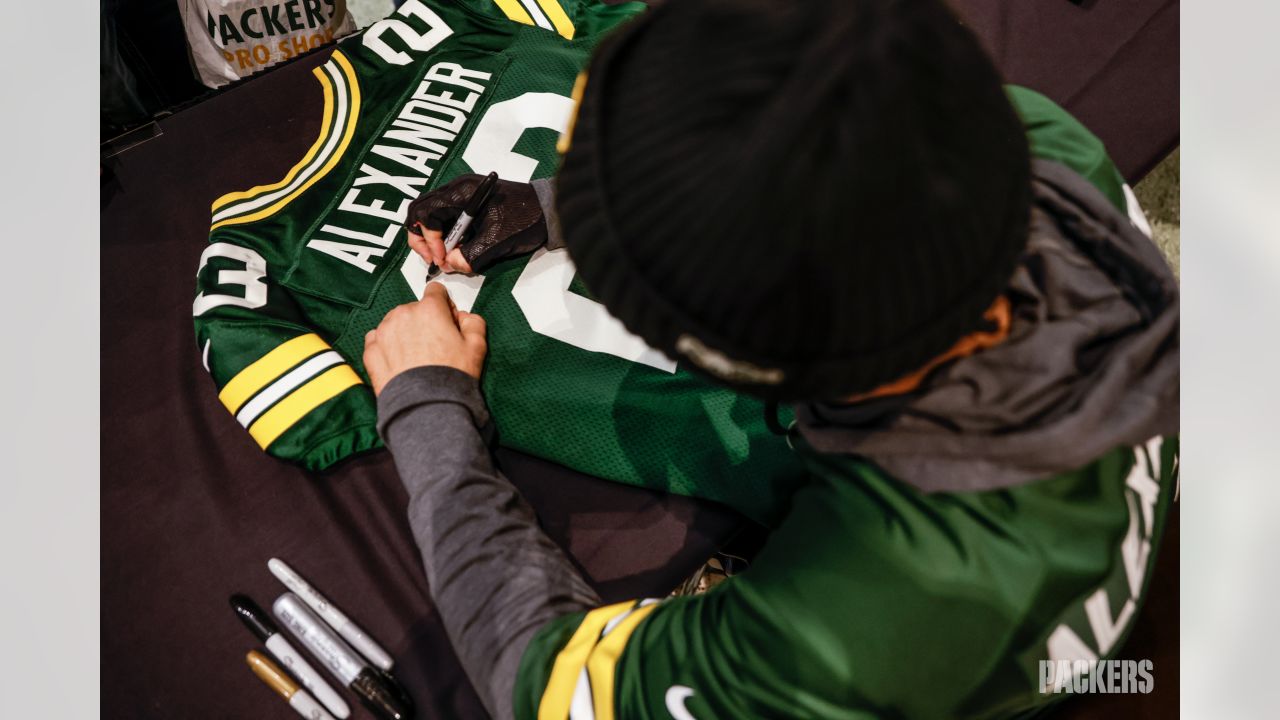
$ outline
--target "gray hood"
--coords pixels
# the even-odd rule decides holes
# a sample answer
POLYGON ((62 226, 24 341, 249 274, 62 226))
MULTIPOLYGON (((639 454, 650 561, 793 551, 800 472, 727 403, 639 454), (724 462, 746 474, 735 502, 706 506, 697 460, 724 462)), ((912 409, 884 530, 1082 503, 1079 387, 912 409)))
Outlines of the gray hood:
POLYGON ((1155 436, 1177 433, 1179 422, 1179 302, 1177 282, 1157 247, 1085 179, 1058 163, 1034 161, 1034 205, 1027 249, 1007 291, 1012 307, 1011 333, 1003 344, 942 366, 914 394, 850 405, 797 405, 799 433, 818 452, 857 455, 867 458, 897 478, 926 492, 973 491, 1013 486, 1082 467, 1118 446, 1139 444, 1155 436))

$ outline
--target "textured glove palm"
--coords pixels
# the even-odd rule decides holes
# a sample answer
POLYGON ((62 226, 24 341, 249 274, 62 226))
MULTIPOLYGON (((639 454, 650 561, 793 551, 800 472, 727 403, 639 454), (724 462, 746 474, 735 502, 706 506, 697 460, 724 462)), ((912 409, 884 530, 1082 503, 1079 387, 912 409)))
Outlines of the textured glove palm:
MULTIPOLYGON (((537 195, 530 184, 499 180, 490 198, 472 224, 459 249, 473 271, 479 272, 505 258, 531 252, 547 241, 546 224, 537 195)), ((413 232, 419 232, 418 223, 429 230, 446 231, 459 217, 484 177, 477 174, 465 174, 419 197, 410 204, 406 226, 413 232)))

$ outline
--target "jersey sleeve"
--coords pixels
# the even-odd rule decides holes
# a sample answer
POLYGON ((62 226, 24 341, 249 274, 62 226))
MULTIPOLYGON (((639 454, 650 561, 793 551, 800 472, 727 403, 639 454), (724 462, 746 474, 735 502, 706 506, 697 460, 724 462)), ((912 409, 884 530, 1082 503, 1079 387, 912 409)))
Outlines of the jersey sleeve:
POLYGON ((1043 662, 1060 655, 1061 646, 1092 644, 1094 660, 1117 653, 1145 590, 1176 481, 1176 443, 1155 438, 1145 446, 1118 449, 1085 468, 1006 491, 924 495, 854 458, 814 457, 829 472, 796 493, 790 512, 747 571, 698 596, 610 605, 556 619, 540 630, 525 650, 514 693, 515 716, 523 720, 792 717, 1007 717, 1053 700, 1036 689, 1043 662))
POLYGON ((1148 237, 1152 236, 1151 228, 1134 193, 1110 158, 1101 140, 1069 113, 1044 95, 1023 87, 1010 85, 1005 87, 1007 96, 1022 120, 1027 134, 1031 156, 1056 161, 1079 173, 1104 195, 1116 208, 1127 215, 1134 226, 1148 237))
POLYGON ((513 22, 536 27, 555 33, 568 40, 573 40, 577 33, 577 29, 574 18, 576 7, 576 0, 467 0, 481 9, 495 8, 498 13, 513 22))
POLYGON ((1005 93, 1024 124, 1032 156, 1059 162, 1083 176, 1100 191, 1120 210, 1126 210, 1123 178, 1107 153, 1102 141, 1069 113, 1044 95, 1024 87, 1008 85, 1005 93))
POLYGON ((945 601, 920 588, 943 556, 905 558, 912 546, 906 528, 894 527, 892 502, 909 501, 907 492, 881 496, 879 488, 836 496, 815 485, 799 491, 792 510, 748 571, 699 596, 611 605, 552 621, 529 643, 515 688, 516 717, 522 720, 704 718, 956 716, 959 703, 979 682, 976 668, 988 668, 995 651, 982 635, 1009 632, 1011 618, 991 608, 990 594, 980 586, 968 586, 945 601), (907 661, 919 644, 949 648, 958 668, 975 668, 974 672, 940 672, 940 660, 909 667, 907 661), (881 553, 888 546, 896 547, 897 558, 881 553))
POLYGON ((196 338, 205 366, 216 384, 219 400, 259 446, 273 456, 299 463, 311 470, 321 470, 347 455, 379 446, 373 395, 353 366, 329 345, 331 341, 309 327, 295 299, 278 284, 269 261, 270 253, 247 242, 227 241, 216 234, 201 256, 193 309, 196 338))

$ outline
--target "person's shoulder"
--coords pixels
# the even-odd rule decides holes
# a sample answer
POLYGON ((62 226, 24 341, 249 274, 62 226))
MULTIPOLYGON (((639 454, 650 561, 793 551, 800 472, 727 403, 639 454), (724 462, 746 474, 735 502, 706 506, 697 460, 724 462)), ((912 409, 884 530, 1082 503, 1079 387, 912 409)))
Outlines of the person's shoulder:
POLYGON ((1006 94, 1022 121, 1026 130, 1030 152, 1033 157, 1059 162, 1082 176, 1100 191, 1122 212, 1128 212, 1123 178, 1108 154, 1102 141, 1070 113, 1043 94, 1022 86, 1005 85, 1006 94))

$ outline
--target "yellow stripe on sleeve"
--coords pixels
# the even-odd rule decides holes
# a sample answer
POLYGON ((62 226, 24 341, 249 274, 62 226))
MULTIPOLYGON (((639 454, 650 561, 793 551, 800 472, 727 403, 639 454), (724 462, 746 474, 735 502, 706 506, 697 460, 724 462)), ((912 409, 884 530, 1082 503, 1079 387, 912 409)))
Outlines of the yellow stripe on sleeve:
POLYGON ((567 39, 573 39, 575 33, 575 29, 571 21, 557 0, 536 0, 538 4, 543 10, 559 34, 567 39))
POLYGON ((616 665, 632 633, 644 618, 656 608, 657 603, 635 609, 600 641, 587 660, 587 665, 595 716, 595 720, 614 720, 614 683, 616 672, 616 665))
POLYGON ((329 345, 313 332, 293 338, 281 344, 242 370, 225 385, 219 394, 219 399, 234 416, 247 400, 303 360, 323 350, 329 349, 329 345))
POLYGON ((556 148, 559 154, 563 155, 571 148, 572 136, 575 129, 587 81, 587 73, 584 69, 577 77, 571 93, 571 99, 573 103, 573 109, 566 127, 558 139, 556 148))
POLYGON ((610 620, 633 607, 636 601, 628 601, 600 607, 588 612, 571 638, 557 656, 539 705, 538 720, 566 720, 578 678, 599 638, 602 631, 610 620))
POLYGON ((249 199, 260 194, 273 191, 284 187, 293 181, 301 170, 309 164, 324 145, 334 120, 334 90, 331 83, 321 67, 313 68, 313 73, 322 83, 324 106, 321 130, 317 139, 300 162, 291 168, 283 179, 276 183, 254 187, 248 190, 229 193, 222 196, 213 202, 211 211, 215 213, 224 206, 236 200, 249 199))
POLYGON ((261 415, 249 428, 250 434, 264 450, 282 434, 318 406, 352 386, 363 384, 350 365, 343 364, 332 368, 302 386, 261 415))
POLYGON ((525 9, 520 4, 518 0, 494 0, 495 4, 504 12, 509 19, 515 22, 530 25, 535 25, 533 20, 525 9))
POLYGON ((252 222, 269 216, 277 212, 321 179, 337 165, 347 149, 354 134, 360 110, 361 101, 358 83, 353 67, 341 52, 335 51, 332 56, 346 78, 350 95, 347 124, 340 144, 322 168, 305 181, 302 185, 285 197, 260 210, 251 214, 227 218, 212 225, 211 232, 222 226, 252 222))

